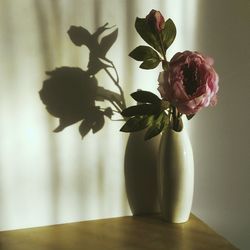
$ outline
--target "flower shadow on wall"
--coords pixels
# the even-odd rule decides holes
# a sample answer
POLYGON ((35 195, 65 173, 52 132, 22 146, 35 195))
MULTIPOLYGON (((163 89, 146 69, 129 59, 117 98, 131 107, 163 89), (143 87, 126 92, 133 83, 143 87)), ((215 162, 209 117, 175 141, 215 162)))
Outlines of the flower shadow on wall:
POLYGON ((123 90, 119 84, 119 77, 114 63, 105 56, 115 42, 118 35, 118 29, 113 29, 113 27, 108 27, 107 23, 100 27, 92 34, 84 28, 79 26, 71 26, 68 32, 71 41, 77 46, 87 46, 89 50, 89 60, 86 71, 76 67, 61 67, 45 73, 50 77, 43 82, 43 86, 39 93, 41 100, 45 105, 48 112, 53 116, 59 118, 59 125, 53 132, 60 132, 65 128, 80 121, 79 131, 82 138, 91 131, 95 133, 102 129, 105 123, 105 116, 112 120, 116 113, 120 114, 122 110, 126 107, 123 90), (98 85, 98 80, 95 75, 103 69, 118 89, 118 93, 106 89, 98 85), (104 108, 96 105, 96 101, 103 102, 109 102, 111 106, 104 108), (103 32, 107 30, 113 30, 109 35, 103 36, 103 32))

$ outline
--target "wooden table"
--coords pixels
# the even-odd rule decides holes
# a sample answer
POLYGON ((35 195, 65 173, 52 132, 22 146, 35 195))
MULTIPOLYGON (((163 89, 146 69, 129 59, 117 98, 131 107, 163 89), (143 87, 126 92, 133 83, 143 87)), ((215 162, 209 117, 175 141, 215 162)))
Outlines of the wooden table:
POLYGON ((169 224, 162 221, 159 216, 149 216, 131 217, 131 216, 82 222, 42 227, 26 229, 0 232, 0 250, 97 250, 164 250, 212 250, 237 249, 227 241, 212 230, 198 218, 192 215, 188 223, 180 224, 169 224))

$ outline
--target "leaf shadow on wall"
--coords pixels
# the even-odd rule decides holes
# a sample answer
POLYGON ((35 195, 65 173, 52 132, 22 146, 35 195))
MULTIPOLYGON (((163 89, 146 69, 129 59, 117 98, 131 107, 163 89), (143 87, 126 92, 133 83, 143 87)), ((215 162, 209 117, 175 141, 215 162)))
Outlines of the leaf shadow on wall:
POLYGON ((61 67, 45 73, 50 77, 43 82, 43 86, 39 93, 42 101, 45 105, 48 112, 53 116, 59 118, 59 125, 53 132, 60 132, 65 128, 80 121, 79 131, 82 138, 91 131, 95 133, 102 129, 105 123, 105 116, 112 120, 115 114, 120 114, 122 110, 126 107, 123 91, 119 83, 119 77, 115 66, 112 61, 105 56, 118 37, 118 28, 107 35, 102 37, 104 31, 112 29, 114 27, 108 27, 107 23, 100 27, 92 34, 87 30, 80 26, 71 26, 68 32, 71 41, 77 46, 87 46, 89 50, 89 60, 86 71, 76 67, 61 67), (98 85, 98 80, 95 75, 103 69, 117 88, 119 92, 113 92, 98 85), (104 108, 97 106, 96 101, 103 102, 108 101, 111 106, 104 108))

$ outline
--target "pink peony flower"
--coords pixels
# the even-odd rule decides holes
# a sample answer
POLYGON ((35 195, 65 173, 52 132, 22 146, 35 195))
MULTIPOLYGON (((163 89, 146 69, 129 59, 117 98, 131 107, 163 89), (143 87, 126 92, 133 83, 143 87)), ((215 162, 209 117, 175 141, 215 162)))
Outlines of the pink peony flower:
POLYGON ((160 73, 158 81, 159 81, 159 85, 158 89, 163 99, 168 101, 177 108, 179 112, 187 115, 194 114, 204 107, 216 105, 217 101, 218 84, 219 78, 213 67, 213 58, 205 57, 197 52, 185 51, 176 53, 170 61, 168 70, 160 73))
POLYGON ((149 14, 146 17, 147 20, 151 27, 152 27, 158 32, 159 32, 164 29, 165 23, 164 17, 162 15, 160 11, 157 11, 153 9, 154 10, 151 10, 149 14))

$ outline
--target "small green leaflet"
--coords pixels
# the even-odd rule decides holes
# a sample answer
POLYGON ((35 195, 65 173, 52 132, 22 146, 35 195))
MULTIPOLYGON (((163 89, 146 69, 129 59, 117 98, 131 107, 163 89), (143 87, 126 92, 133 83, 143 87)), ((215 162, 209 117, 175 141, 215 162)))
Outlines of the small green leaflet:
POLYGON ((190 120, 196 115, 194 114, 189 114, 191 115, 186 115, 187 119, 190 120))
POLYGON ((144 129, 149 125, 150 125, 151 116, 137 116, 129 119, 123 126, 120 130, 120 131, 125 132, 135 132, 144 129))
POLYGON ((163 30, 162 29, 163 44, 165 52, 166 52, 166 51, 170 46, 173 42, 176 36, 176 27, 174 23, 171 19, 169 19, 165 22, 165 26, 163 30))
POLYGON ((161 59, 157 52, 150 47, 148 46, 139 46, 133 50, 129 55, 129 56, 138 61, 143 61, 143 62, 140 66, 140 68, 145 69, 152 69, 158 66, 161 61, 161 59))
POLYGON ((157 52, 150 47, 148 46, 139 46, 134 49, 134 50, 130 52, 129 56, 138 61, 143 61, 151 58, 155 58, 160 60, 160 58, 157 52))
POLYGON ((147 70, 156 68, 159 64, 161 60, 156 59, 154 58, 150 58, 152 59, 148 59, 143 62, 139 67, 142 69, 146 69, 147 70))
POLYGON ((152 29, 145 18, 138 18, 137 16, 135 23, 135 27, 137 31, 144 41, 148 43, 150 45, 160 53, 162 54, 162 52, 159 40, 159 36, 157 32, 153 30, 152 29))
POLYGON ((136 101, 142 103, 146 103, 159 104, 161 101, 161 99, 156 95, 151 92, 147 91, 139 90, 141 91, 137 91, 131 94, 132 98, 136 101))
POLYGON ((151 115, 157 113, 161 110, 161 108, 160 104, 140 104, 138 105, 129 107, 125 109, 121 112, 121 115, 125 117, 130 117, 140 115, 151 115))
POLYGON ((154 117, 154 119, 151 126, 148 129, 145 134, 144 139, 147 140, 148 140, 162 132, 163 129, 166 129, 169 123, 169 118, 163 110, 161 113, 154 117))

